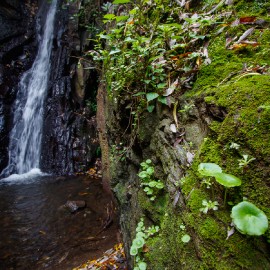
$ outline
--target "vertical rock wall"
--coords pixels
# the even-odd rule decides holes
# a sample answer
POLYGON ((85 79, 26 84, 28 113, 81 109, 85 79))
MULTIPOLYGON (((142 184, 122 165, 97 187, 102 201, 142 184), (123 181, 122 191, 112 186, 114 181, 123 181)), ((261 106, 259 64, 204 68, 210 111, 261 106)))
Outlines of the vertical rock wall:
MULTIPOLYGON (((88 69, 90 64, 81 58, 83 48, 87 48, 86 33, 82 34, 79 12, 84 8, 79 0, 71 3, 59 0, 53 44, 53 50, 51 58, 51 72, 48 93, 45 103, 43 136, 42 145, 41 167, 43 171, 59 174, 65 174, 77 172, 86 169, 93 160, 98 147, 95 119, 95 93, 97 86, 97 75, 95 71, 88 69)), ((41 1, 13 1, 5 0, 0 3, 0 40, 1 44, 0 53, 0 133, 1 137, 0 150, 0 172, 7 165, 8 157, 9 133, 12 127, 12 108, 16 95, 18 82, 23 72, 30 68, 35 56, 38 40, 38 33, 36 36, 36 20, 43 21, 45 12, 39 12, 48 6, 47 0, 41 1)))
POLYGON ((17 86, 19 79, 23 72, 30 68, 35 56, 37 45, 36 41, 35 18, 38 8, 37 0, 27 1, 5 0, 0 2, 0 87, 0 172, 7 165, 8 159, 8 154, 9 132, 12 126, 12 105, 15 99, 17 90, 17 86))
POLYGON ((96 84, 97 76, 94 72, 90 72, 88 68, 89 64, 80 58, 82 46, 82 40, 80 36, 80 18, 78 15, 83 7, 80 1, 76 1, 67 5, 64 2, 59 4, 59 8, 56 25, 54 46, 53 50, 50 83, 45 109, 44 121, 43 146, 41 161, 41 166, 42 170, 60 174, 72 173, 85 170, 93 160, 98 146, 95 119, 93 110, 87 106, 86 101, 96 90, 96 84))

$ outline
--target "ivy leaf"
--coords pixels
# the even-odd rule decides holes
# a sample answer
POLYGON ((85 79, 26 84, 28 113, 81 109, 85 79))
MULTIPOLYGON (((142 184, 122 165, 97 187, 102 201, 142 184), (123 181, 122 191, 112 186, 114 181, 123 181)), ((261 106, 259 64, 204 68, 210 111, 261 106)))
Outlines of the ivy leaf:
POLYGON ((113 1, 113 4, 123 4, 130 3, 131 0, 117 0, 113 1))
POLYGON ((167 103, 167 99, 168 98, 164 97, 159 96, 158 99, 159 102, 163 104, 168 105, 167 103))
POLYGON ((166 87, 167 83, 159 83, 157 86, 157 88, 162 89, 165 87, 166 87))
POLYGON ((132 95, 134 96, 138 96, 145 95, 145 92, 139 92, 135 94, 132 95))
POLYGON ((113 14, 107 14, 102 17, 107 20, 111 20, 115 18, 115 15, 113 14))
POLYGON ((130 37, 128 37, 123 41, 127 42, 131 42, 136 41, 130 37))
POLYGON ((152 92, 151 93, 147 93, 146 96, 148 102, 153 100, 157 98, 159 95, 159 94, 152 92))
POLYGON ((151 112, 149 113, 153 112, 153 111, 155 107, 154 105, 149 105, 147 108, 148 112, 151 112))
POLYGON ((111 39, 111 36, 107 35, 100 34, 99 37, 102 39, 111 39))
POLYGON ((113 49, 115 50, 111 50, 109 54, 110 55, 111 55, 121 52, 121 50, 117 49, 113 49))
POLYGON ((124 21, 128 19, 130 17, 128 16, 116 16, 115 18, 117 22, 124 21))

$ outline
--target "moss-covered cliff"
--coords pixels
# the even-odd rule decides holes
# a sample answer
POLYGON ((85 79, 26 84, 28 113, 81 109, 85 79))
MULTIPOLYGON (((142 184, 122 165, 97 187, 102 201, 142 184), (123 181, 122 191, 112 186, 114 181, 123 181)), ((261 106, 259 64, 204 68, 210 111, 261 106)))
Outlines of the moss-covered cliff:
MULTIPOLYGON (((107 40, 107 48, 99 51, 104 67, 104 77, 106 81, 107 95, 98 106, 105 106, 107 126, 103 135, 108 138, 110 159, 104 161, 110 164, 110 171, 104 172, 111 175, 111 185, 119 204, 122 230, 127 253, 136 234, 135 230, 140 218, 144 217, 147 225, 154 224, 160 226, 160 231, 148 239, 141 254, 149 269, 270 269, 269 238, 269 230, 262 236, 248 236, 236 231, 228 237, 228 232, 232 232, 233 224, 230 216, 232 207, 244 199, 254 204, 270 218, 269 141, 270 113, 269 101, 270 93, 269 70, 270 60, 269 3, 263 1, 177 1, 177 4, 167 1, 142 2, 136 5, 118 6, 116 22, 109 22, 109 27, 101 38, 107 40), (210 184, 197 172, 198 165, 203 162, 217 163, 226 172, 242 179, 242 186, 228 189, 226 202, 224 203, 225 188, 213 180, 210 184), (151 201, 141 186, 142 180, 138 175, 141 169, 140 163, 149 158, 154 165, 155 172, 151 179, 160 179, 165 187, 158 192, 155 200, 151 201), (210 210, 206 214, 202 212, 202 200, 218 202, 218 211, 210 210), (190 235, 190 241, 183 240, 183 235, 190 235), (125 20, 119 16, 127 16, 125 20)), ((107 157, 108 146, 102 156, 107 157)), ((134 257, 130 257, 131 265, 134 265, 134 257)), ((108 20, 114 21, 112 14, 108 20)))

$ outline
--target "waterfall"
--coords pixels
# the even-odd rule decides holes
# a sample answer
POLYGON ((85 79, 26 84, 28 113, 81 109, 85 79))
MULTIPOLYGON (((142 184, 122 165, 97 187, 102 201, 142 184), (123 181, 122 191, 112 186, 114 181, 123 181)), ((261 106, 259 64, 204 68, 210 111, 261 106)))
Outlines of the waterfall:
POLYGON ((36 168, 40 168, 40 158, 43 120, 44 102, 47 90, 50 71, 50 62, 54 29, 54 23, 57 6, 57 0, 53 0, 50 5, 45 22, 43 35, 39 41, 39 47, 37 55, 31 69, 24 73, 20 81, 14 108, 14 114, 13 127, 10 135, 9 152, 9 162, 7 167, 3 171, 1 175, 3 176, 7 176, 13 173, 22 174, 36 168))

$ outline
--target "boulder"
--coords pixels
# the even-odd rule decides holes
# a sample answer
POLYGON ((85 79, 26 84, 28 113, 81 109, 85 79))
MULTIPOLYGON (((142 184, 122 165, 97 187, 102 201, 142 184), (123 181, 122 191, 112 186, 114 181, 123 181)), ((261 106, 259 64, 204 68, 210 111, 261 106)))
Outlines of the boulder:
POLYGON ((66 209, 72 213, 76 212, 78 210, 86 207, 86 202, 82 200, 76 201, 70 201, 68 200, 65 204, 66 209))

